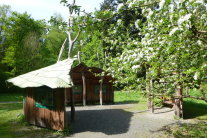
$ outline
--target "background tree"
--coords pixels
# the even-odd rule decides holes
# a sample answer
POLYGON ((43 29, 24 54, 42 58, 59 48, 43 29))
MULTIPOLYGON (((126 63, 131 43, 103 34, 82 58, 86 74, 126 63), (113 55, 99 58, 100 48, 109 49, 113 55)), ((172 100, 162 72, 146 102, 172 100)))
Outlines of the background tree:
POLYGON ((9 22, 8 27, 5 33, 7 41, 6 40, 7 47, 4 59, 3 58, 2 63, 6 64, 9 68, 8 72, 10 72, 12 76, 13 75, 17 75, 30 71, 39 67, 40 67, 40 59, 42 58, 40 54, 39 55, 40 52, 42 40, 40 39, 41 35, 44 31, 44 26, 45 26, 44 22, 40 21, 36 21, 33 19, 27 14, 26 13, 22 14, 17 13, 13 12, 12 16, 9 18, 9 22))

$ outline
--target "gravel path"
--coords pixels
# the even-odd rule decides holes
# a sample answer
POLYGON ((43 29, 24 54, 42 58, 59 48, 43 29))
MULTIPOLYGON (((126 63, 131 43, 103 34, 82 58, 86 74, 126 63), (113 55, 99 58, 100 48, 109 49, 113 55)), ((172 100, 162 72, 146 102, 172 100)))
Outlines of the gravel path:
MULTIPOLYGON (((76 107, 76 115, 75 122, 72 123, 72 132, 73 134, 69 137, 80 138, 103 138, 107 137, 112 138, 129 138, 148 137, 164 137, 163 131, 159 131, 165 126, 170 125, 177 122, 177 121, 173 119, 173 111, 168 108, 156 109, 154 115, 148 111, 133 111, 129 112, 123 110, 135 106, 132 104, 125 104, 123 105, 116 105, 92 106, 80 107, 76 107)), ((70 111, 70 108, 67 108, 67 111, 70 111)))
POLYGON ((0 102, 0 104, 4 104, 17 103, 23 103, 19 101, 8 101, 6 102, 0 102))

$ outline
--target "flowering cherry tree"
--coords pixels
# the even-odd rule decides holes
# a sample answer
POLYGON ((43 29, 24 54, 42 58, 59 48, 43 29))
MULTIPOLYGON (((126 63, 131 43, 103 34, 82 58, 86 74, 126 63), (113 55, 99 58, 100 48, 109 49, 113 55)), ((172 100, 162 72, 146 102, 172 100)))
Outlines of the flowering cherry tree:
MULTIPOLYGON (((194 88, 201 88, 200 99, 207 101, 206 99, 207 95, 206 92, 202 91, 202 84, 206 83, 207 79, 207 6, 207 2, 203 0, 159 0, 161 1, 153 0, 130 0, 118 6, 118 13, 127 8, 130 9, 141 9, 141 13, 137 13, 144 17, 138 19, 133 23, 139 31, 137 35, 141 38, 134 39, 122 34, 125 38, 123 42, 118 42, 112 37, 107 39, 111 44, 123 49, 121 53, 117 54, 115 58, 109 58, 110 63, 108 68, 119 82, 124 83, 128 86, 127 88, 142 88, 152 80, 154 89, 153 93, 163 93, 167 95, 173 95, 178 88, 181 92, 183 88, 189 87, 194 88), (137 85, 127 85, 132 82, 137 85)), ((113 32, 110 32, 114 35, 119 35, 118 29, 123 25, 121 20, 119 20, 113 32)), ((189 95, 186 91, 185 96, 189 95)))

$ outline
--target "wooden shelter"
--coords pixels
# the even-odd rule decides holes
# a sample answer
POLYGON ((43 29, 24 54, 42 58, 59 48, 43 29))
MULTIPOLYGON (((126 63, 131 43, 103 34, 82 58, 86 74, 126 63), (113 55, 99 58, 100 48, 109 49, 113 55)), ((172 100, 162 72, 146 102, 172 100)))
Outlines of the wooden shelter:
MULTIPOLYGON (((66 59, 50 66, 37 70, 24 74, 8 80, 7 81, 15 85, 26 89, 26 97, 24 100, 24 111, 25 117, 28 122, 33 125, 44 127, 56 130, 63 130, 68 127, 69 123, 69 116, 66 115, 66 101, 71 104, 71 118, 73 119, 75 109, 74 106, 74 102, 76 99, 78 103, 84 96, 87 102, 90 101, 95 102, 98 100, 98 96, 90 94, 90 91, 93 91, 99 83, 100 77, 96 77, 94 73, 101 73, 102 69, 86 67, 85 65, 81 64, 73 68, 72 67, 73 63, 75 59, 66 59), (84 87, 84 91, 76 91, 76 88, 80 89, 80 86, 84 87), (76 92, 80 92, 81 93, 76 95, 76 92), (87 85, 80 85, 85 84, 87 85)), ((103 94, 104 100, 104 101, 109 102, 113 102, 113 95, 112 82, 108 82, 113 78, 105 76, 100 78, 103 79, 103 84, 107 86, 106 93, 107 94, 103 94)), ((103 92, 105 91, 103 86, 103 92)))
MULTIPOLYGON (((88 104, 94 104, 100 102, 100 98, 102 98, 103 103, 107 104, 108 103, 113 103, 114 101, 114 97, 113 86, 112 82, 113 80, 111 76, 105 76, 107 75, 100 76, 103 71, 102 69, 94 67, 88 67, 82 63, 77 66, 71 69, 71 70, 70 74, 73 81, 74 85, 70 91, 73 91, 74 97, 74 102, 77 103, 83 103, 83 105, 88 104), (101 79, 103 81, 102 84, 102 97, 100 97, 100 87, 101 87, 100 83, 101 79)), ((67 93, 66 98, 67 103, 69 104, 70 102, 71 96, 70 98, 70 93, 67 93)))

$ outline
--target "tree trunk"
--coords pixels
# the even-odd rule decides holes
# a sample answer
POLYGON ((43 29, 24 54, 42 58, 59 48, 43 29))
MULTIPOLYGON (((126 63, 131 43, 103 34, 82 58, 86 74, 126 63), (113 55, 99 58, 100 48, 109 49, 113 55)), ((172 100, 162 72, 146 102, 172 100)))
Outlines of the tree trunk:
POLYGON ((150 81, 150 86, 151 100, 151 112, 154 113, 154 96, 153 83, 152 78, 150 81))
POLYGON ((175 99, 175 103, 174 107, 175 109, 175 113, 176 117, 181 118, 183 118, 183 105, 182 92, 182 88, 181 84, 177 84, 176 93, 177 97, 175 99))
POLYGON ((148 110, 150 110, 152 106, 152 99, 150 89, 149 75, 148 71, 146 71, 146 90, 148 98, 147 102, 148 110))

